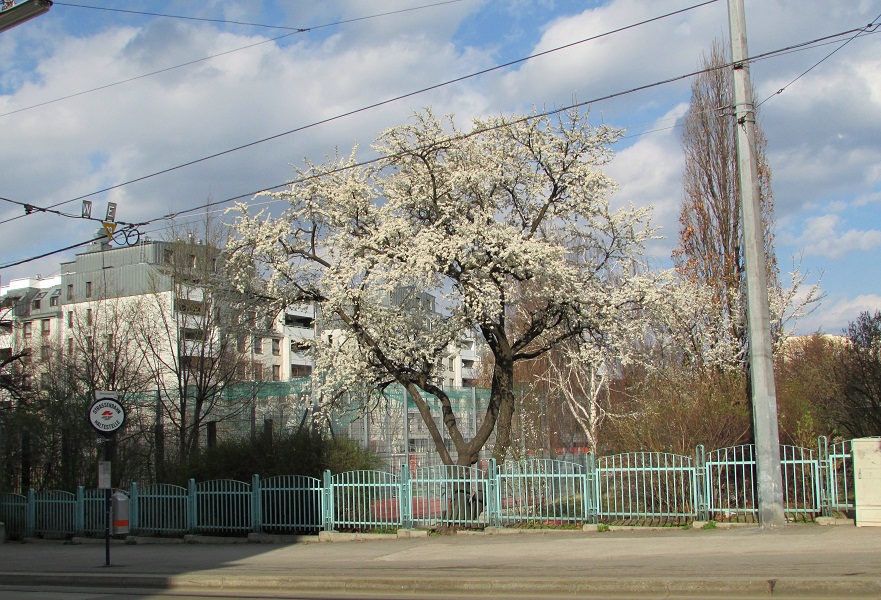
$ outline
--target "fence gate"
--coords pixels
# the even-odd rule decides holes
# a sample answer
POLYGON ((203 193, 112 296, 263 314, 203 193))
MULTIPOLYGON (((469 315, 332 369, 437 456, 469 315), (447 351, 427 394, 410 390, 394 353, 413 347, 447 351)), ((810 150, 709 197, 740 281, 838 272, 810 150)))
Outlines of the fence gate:
POLYGON ((415 527, 445 527, 480 528, 489 525, 489 515, 493 512, 492 505, 495 499, 492 487, 492 480, 487 473, 476 467, 471 467, 452 465, 440 465, 417 468, 410 479, 412 522, 415 527))
POLYGON ((609 520, 646 524, 675 524, 687 522, 697 516, 696 483, 696 470, 692 457, 668 453, 638 452, 602 457, 597 461, 596 478, 596 493, 599 517, 609 520))
POLYGON ((576 463, 547 459, 528 459, 523 461, 507 462, 497 468, 497 486, 496 503, 500 525, 524 524, 543 525, 560 525, 570 523, 584 523, 590 521, 588 508, 591 504, 591 491, 584 467, 576 463))

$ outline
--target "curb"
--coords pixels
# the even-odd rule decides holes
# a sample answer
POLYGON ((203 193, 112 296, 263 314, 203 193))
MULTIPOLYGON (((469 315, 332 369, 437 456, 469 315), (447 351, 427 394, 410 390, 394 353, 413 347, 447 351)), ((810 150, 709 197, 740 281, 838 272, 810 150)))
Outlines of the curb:
POLYGON ((230 591, 243 590, 283 590, 287 592, 386 593, 452 593, 472 596, 489 595, 556 595, 582 598, 643 596, 647 597, 668 596, 778 597, 785 598, 825 597, 848 598, 877 597, 881 592, 881 580, 874 579, 864 580, 793 578, 767 579, 737 578, 681 578, 629 579, 585 577, 581 578, 502 579, 486 578, 469 579, 429 578, 422 577, 417 580, 407 580, 403 578, 370 578, 346 579, 322 577, 307 577, 228 575, 177 575, 173 576, 113 574, 99 575, 60 573, 0 573, 0 585, 19 585, 56 587, 111 588, 136 588, 178 590, 230 591))

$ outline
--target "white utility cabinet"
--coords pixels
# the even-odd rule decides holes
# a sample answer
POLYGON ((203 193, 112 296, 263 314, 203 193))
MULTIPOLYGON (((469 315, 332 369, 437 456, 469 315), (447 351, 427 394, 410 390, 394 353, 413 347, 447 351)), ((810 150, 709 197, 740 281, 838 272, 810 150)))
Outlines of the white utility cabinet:
POLYGON ((856 526, 881 526, 881 438, 860 438, 852 440, 855 495, 856 526))

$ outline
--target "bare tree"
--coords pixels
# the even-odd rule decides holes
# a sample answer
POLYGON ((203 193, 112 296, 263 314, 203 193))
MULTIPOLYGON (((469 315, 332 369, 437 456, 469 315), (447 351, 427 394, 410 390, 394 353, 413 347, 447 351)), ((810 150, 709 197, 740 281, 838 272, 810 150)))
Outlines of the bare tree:
POLYGON ((853 437, 876 436, 881 435, 881 310, 873 313, 864 312, 854 321, 849 324, 845 333, 847 339, 840 353, 838 364, 838 378, 841 387, 839 395, 830 400, 833 417, 842 433, 853 437))
POLYGON ((223 233, 209 218, 197 228, 173 232, 170 240, 164 243, 163 264, 156 275, 149 303, 150 322, 145 324, 138 337, 151 368, 160 397, 157 417, 160 436, 164 419, 169 419, 176 434, 178 459, 184 463, 200 451, 200 431, 210 422, 229 418, 246 409, 245 398, 237 402, 225 400, 225 394, 234 383, 248 378, 247 369, 243 369, 244 353, 238 349, 248 343, 241 340, 241 331, 223 296, 221 250, 225 244, 223 233))
POLYGON ((49 413, 57 419, 59 431, 53 434, 57 440, 64 477, 77 478, 77 485, 94 476, 94 468, 83 473, 83 466, 91 458, 95 458, 94 433, 83 420, 82 416, 93 401, 96 390, 112 390, 118 393, 127 413, 125 426, 112 440, 113 447, 117 449, 113 475, 116 481, 148 477, 152 472, 150 465, 152 442, 150 431, 152 420, 152 387, 154 379, 147 359, 138 344, 138 335, 149 318, 145 309, 146 301, 143 296, 126 296, 109 289, 103 291, 101 300, 68 306, 63 316, 65 337, 51 367, 52 375, 46 390, 49 413))
MULTIPOLYGON (((701 61, 701 69, 709 69, 694 79, 690 107, 683 124, 682 145, 685 153, 684 196, 680 216, 679 244, 674 253, 676 268, 687 278, 707 284, 715 289, 719 313, 723 319, 728 334, 744 345, 746 340, 745 309, 745 268, 743 252, 740 195, 737 173, 736 140, 736 121, 733 115, 734 97, 729 64, 730 52, 726 44, 716 40, 701 61)), ((765 154, 766 142, 761 128, 756 125, 756 153, 759 169, 760 195, 764 228, 765 251, 768 261, 769 288, 779 288, 774 245, 774 213, 770 183, 771 175, 765 154)))

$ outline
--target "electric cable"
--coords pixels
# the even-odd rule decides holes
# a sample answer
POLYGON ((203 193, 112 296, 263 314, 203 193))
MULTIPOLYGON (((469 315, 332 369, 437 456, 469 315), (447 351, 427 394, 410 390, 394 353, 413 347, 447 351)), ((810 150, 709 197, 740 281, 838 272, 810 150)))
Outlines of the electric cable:
MULTIPOLYGON (((560 108, 536 113, 507 121, 502 124, 452 136, 444 141, 456 141, 484 133, 505 126, 552 115, 588 105, 675 82, 704 73, 733 67, 733 62, 699 70, 581 102, 573 103, 560 108)), ((361 161, 323 173, 292 180, 255 191, 211 202, 137 223, 120 223, 131 229, 166 220, 170 220, 183 215, 269 192, 271 190, 324 177, 331 174, 371 165, 397 156, 391 155, 361 161)), ((866 29, 860 28, 815 39, 811 41, 764 53, 744 59, 741 63, 748 63, 787 53, 794 48, 802 48, 814 43, 824 41, 866 29)), ((0 269, 16 266, 89 243, 93 240, 83 242, 26 259, 0 265, 0 269)), ((4 223, 19 218, 19 216, 0 223, 4 223)), ((11 201, 19 205, 23 203, 11 201)))
POLYGON ((757 105, 756 109, 776 95, 782 94, 785 90, 811 71, 858 37, 867 34, 875 33, 879 27, 878 22, 881 18, 881 13, 877 17, 864 28, 845 41, 838 47, 788 83, 757 105))
MULTIPOLYGON (((662 15, 634 23, 525 57, 514 60, 469 74, 380 101, 305 125, 263 138, 229 149, 196 159, 129 180, 51 205, 46 208, 53 208, 80 200, 187 167, 283 137, 367 111, 430 91, 485 74, 578 45, 638 27, 717 2, 719 0, 706 0, 697 4, 662 15)), ((0 221, 0 225, 14 221, 26 215, 21 215, 0 221)))
POLYGON ((303 28, 236 21, 230 20, 205 18, 138 11, 123 9, 84 5, 54 1, 55 5, 133 14, 157 17, 217 23, 289 30, 293 30, 298 33, 320 28, 349 23, 378 17, 391 15, 464 1, 465 0, 447 0, 433 4, 396 10, 378 14, 339 21, 329 25, 323 25, 307 28, 303 28))
MULTIPOLYGON (((549 116, 602 101, 657 87, 705 73, 733 67, 733 62, 706 68, 637 87, 584 101, 570 104, 561 108, 535 113, 506 121, 502 124, 475 130, 446 138, 445 142, 452 142, 482 134, 497 128, 530 120, 549 116)), ((366 160, 330 170, 325 173, 308 176, 263 188, 259 190, 235 196, 170 213, 151 219, 135 223, 118 222, 128 228, 133 229, 161 221, 174 219, 183 215, 266 193, 272 190, 321 178, 328 175, 366 166, 395 158, 398 155, 389 155, 366 160)), ((807 42, 785 48, 767 52, 748 58, 741 62, 751 62, 784 53, 794 47, 804 47, 812 42, 807 42)), ((12 263, 0 265, 0 269, 16 266, 56 253, 72 249, 67 247, 58 250, 12 263)), ((850 30, 839 34, 817 38, 814 42, 851 34, 855 30, 850 30)), ((87 242, 72 246, 83 245, 87 242)))
MULTIPOLYGON (((192 65, 268 43, 278 41, 297 34, 347 23, 392 15, 400 13, 434 7, 440 5, 463 1, 464 0, 449 0, 443 2, 356 18, 305 28, 288 28, 296 31, 219 53, 132 77, 123 80, 67 95, 10 111, 5 113, 0 113, 0 118, 62 101, 149 77, 192 65)), ((134 12, 117 9, 105 9, 100 10, 111 10, 123 12, 134 12)), ((87 7, 97 9, 100 7, 87 7)), ((67 5, 71 6, 81 6, 79 5, 67 5)), ((178 18, 188 18, 186 17, 174 17, 178 18)))

